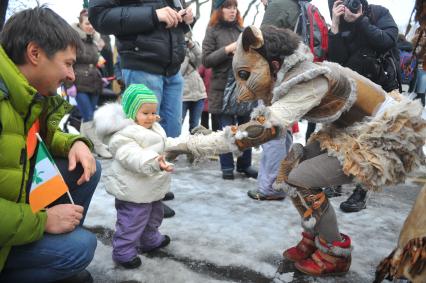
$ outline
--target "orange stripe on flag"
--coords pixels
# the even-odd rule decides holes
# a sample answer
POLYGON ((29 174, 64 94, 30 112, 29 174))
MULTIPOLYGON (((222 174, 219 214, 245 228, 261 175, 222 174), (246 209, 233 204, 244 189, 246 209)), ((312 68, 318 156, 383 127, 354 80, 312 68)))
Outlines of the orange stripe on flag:
POLYGON ((31 191, 29 198, 31 208, 34 213, 44 208, 54 201, 67 192, 68 188, 60 175, 57 175, 40 186, 35 189, 31 191))

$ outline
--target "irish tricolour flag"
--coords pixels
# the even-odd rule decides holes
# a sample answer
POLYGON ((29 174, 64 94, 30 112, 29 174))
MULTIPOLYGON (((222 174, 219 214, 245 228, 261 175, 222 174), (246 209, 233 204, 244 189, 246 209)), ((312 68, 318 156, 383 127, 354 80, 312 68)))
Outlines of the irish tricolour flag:
POLYGON ((29 203, 34 213, 44 208, 68 191, 68 188, 54 162, 48 151, 46 146, 37 134, 39 140, 39 144, 36 157, 36 161, 33 178, 29 195, 29 203))

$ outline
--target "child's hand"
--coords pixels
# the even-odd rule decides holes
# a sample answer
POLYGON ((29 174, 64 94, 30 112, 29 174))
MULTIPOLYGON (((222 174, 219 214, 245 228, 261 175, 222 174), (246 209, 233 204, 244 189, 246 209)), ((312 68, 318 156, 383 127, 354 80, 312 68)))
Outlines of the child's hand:
POLYGON ((166 162, 163 155, 160 155, 157 159, 157 160, 159 163, 160 169, 167 172, 172 172, 174 168, 173 167, 171 164, 166 163, 166 162))

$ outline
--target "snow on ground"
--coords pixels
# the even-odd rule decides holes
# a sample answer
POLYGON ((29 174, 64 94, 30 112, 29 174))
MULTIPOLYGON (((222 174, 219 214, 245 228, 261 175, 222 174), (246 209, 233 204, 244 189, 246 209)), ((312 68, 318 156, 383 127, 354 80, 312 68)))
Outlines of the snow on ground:
MULTIPOLYGON (((350 214, 342 213, 337 206, 352 192, 352 186, 346 187, 344 196, 330 199, 336 211, 341 231, 351 236, 354 248, 352 258, 352 267, 347 275, 339 277, 313 278, 296 271, 290 263, 284 264, 284 273, 280 275, 276 271, 282 257, 282 251, 298 242, 300 238, 300 218, 289 199, 282 201, 254 201, 247 196, 248 189, 256 189, 256 180, 245 178, 237 173, 235 180, 222 180, 218 160, 203 160, 191 166, 184 156, 180 156, 172 179, 172 190, 175 195, 175 199, 166 203, 176 211, 175 217, 163 221, 160 231, 170 236, 172 240, 169 246, 151 255, 141 255, 143 265, 135 270, 125 270, 115 266, 111 258, 112 251, 111 238, 115 224, 114 198, 107 194, 101 181, 94 195, 85 224, 87 228, 95 232, 98 238, 98 245, 94 259, 88 268, 97 282, 272 282, 372 282, 376 265, 395 247, 399 232, 420 188, 418 184, 410 183, 386 189, 382 192, 371 195, 366 209, 358 213, 350 214)), ((301 140, 307 126, 302 122, 300 129, 302 134, 296 135, 296 140, 301 140)), ((253 155, 256 163, 260 157, 261 149, 255 149, 253 155)), ((103 168, 109 167, 110 161, 102 161, 103 168)))

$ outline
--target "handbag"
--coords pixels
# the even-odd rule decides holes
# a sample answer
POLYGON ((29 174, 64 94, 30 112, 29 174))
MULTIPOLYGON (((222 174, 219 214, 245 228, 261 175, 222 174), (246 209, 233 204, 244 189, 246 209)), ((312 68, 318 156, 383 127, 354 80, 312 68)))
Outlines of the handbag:
POLYGON ((226 86, 224 90, 223 100, 222 107, 222 114, 231 115, 246 116, 250 114, 253 109, 257 106, 257 101, 243 102, 238 103, 237 101, 236 84, 235 78, 231 69, 228 73, 228 76, 226 86))
POLYGON ((356 52, 348 61, 347 67, 357 72, 375 83, 380 85, 384 90, 388 92, 395 89, 399 88, 399 81, 398 73, 399 71, 391 52, 389 51, 383 54, 378 54, 372 50, 366 49, 361 49, 356 52))

